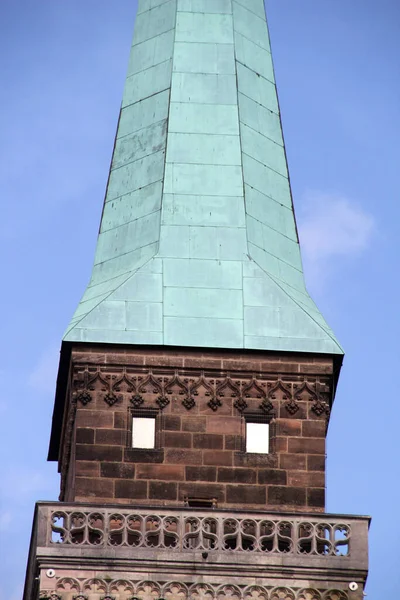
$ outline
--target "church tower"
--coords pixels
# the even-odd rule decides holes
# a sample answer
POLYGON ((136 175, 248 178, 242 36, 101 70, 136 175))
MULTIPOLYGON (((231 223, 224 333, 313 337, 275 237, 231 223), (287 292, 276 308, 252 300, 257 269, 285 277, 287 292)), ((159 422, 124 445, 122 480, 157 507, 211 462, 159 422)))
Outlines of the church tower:
POLYGON ((305 288, 263 0, 139 0, 134 36, 91 279, 63 338, 48 459, 58 461, 61 478, 60 503, 37 503, 23 600, 362 600, 367 573, 368 518, 325 514, 325 438, 343 355, 341 347, 305 288))

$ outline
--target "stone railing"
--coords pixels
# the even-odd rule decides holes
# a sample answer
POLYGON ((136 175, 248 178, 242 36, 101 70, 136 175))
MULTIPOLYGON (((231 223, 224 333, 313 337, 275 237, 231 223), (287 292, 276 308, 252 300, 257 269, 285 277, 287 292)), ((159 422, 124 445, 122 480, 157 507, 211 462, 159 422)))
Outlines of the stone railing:
POLYGON ((227 553, 234 551, 249 554, 255 553, 272 554, 329 556, 347 558, 353 553, 354 540, 358 539, 362 530, 367 531, 367 519, 324 515, 300 515, 284 513, 227 512, 214 510, 174 509, 132 509, 120 506, 110 507, 42 503, 37 506, 41 525, 38 546, 61 548, 71 547, 90 548, 129 548, 173 551, 182 553, 197 551, 227 553))
MULTIPOLYGON (((179 573, 179 584, 190 591, 201 575, 209 588, 235 581, 241 591, 232 596, 233 600, 255 600, 246 591, 252 580, 264 583, 261 599, 340 600, 348 598, 349 582, 357 582, 358 591, 352 600, 361 600, 368 567, 367 541, 369 521, 368 517, 354 517, 325 514, 310 514, 181 508, 144 507, 121 505, 38 503, 36 508, 24 596, 24 600, 36 600, 39 589, 47 597, 64 600, 81 597, 96 600, 110 596, 113 600, 156 599, 155 595, 136 591, 149 583, 143 578, 156 569, 160 588, 157 598, 185 600, 182 594, 170 594, 164 589, 169 580, 178 585, 176 579, 179 573), (291 591, 287 586, 295 580, 299 587, 291 591), (317 591, 303 587, 314 581, 317 591), (95 567, 96 576, 90 575, 95 567)), ((209 592, 201 598, 216 600, 226 596, 209 592)), ((197 598, 196 594, 187 592, 185 598, 197 598)))

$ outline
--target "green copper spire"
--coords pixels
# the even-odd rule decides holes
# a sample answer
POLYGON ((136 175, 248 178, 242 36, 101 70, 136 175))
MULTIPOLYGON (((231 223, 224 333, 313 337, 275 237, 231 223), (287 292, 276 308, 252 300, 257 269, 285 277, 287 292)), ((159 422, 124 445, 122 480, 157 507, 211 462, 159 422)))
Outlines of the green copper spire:
POLYGON ((257 349, 342 354, 342 349, 305 288, 290 188, 263 0, 140 0, 128 72, 91 280, 65 335, 67 341, 257 349))

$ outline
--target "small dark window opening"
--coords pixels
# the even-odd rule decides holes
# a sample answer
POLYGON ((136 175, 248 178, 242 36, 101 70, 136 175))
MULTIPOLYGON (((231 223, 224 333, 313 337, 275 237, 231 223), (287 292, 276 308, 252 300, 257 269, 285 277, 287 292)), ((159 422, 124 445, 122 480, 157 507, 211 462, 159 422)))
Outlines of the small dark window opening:
POLYGON ((217 506, 217 500, 214 498, 198 498, 188 497, 186 498, 185 499, 185 505, 192 508, 216 508, 217 506))

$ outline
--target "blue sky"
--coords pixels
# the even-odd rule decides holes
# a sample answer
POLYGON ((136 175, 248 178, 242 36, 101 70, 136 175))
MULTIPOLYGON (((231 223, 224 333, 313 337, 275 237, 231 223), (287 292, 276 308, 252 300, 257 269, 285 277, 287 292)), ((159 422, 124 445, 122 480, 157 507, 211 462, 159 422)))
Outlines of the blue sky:
MULTIPOLYGON (((370 514, 373 518, 370 537, 371 570, 367 591, 370 598, 394 597, 400 585, 398 562, 400 523, 398 518, 400 437, 397 430, 400 414, 396 376, 399 370, 399 235, 400 209, 398 185, 400 106, 400 3, 390 0, 268 0, 268 14, 291 178, 309 289, 347 351, 328 435, 328 512, 370 514)), ((58 477, 55 464, 46 462, 60 339, 89 278, 126 69, 136 6, 135 0, 18 0, 2 0, 0 10, 1 81, 0 92, 0 183, 1 189, 0 252, 2 268, 2 342, 0 352, 0 437, 3 457, 0 466, 0 563, 4 571, 0 585, 0 600, 20 600, 35 499, 57 499, 58 477)))

